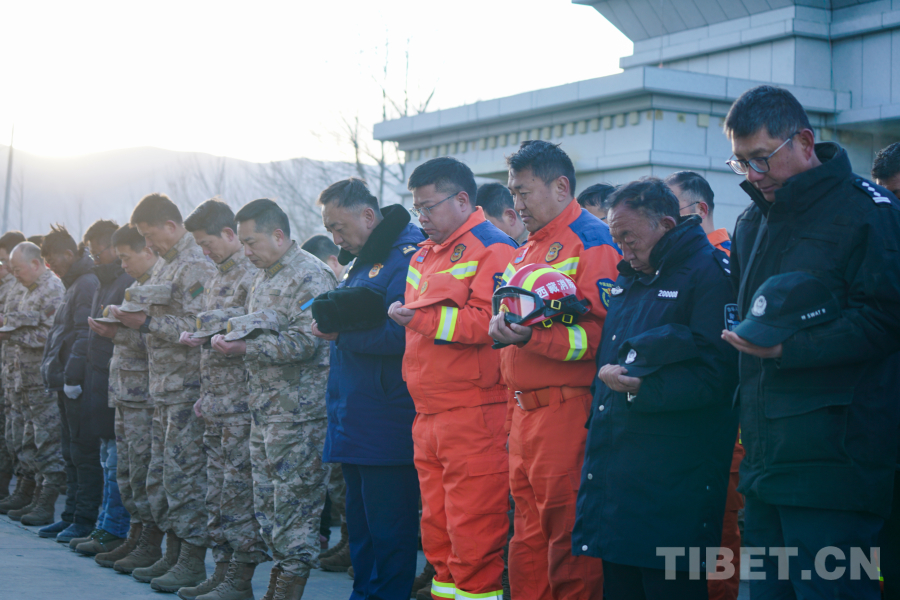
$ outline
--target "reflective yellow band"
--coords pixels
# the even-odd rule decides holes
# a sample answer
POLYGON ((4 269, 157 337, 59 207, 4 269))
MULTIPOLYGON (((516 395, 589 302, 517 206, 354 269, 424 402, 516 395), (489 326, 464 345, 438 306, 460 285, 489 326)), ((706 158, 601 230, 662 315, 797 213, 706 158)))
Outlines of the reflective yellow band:
POLYGON ((502 281, 505 286, 516 272, 516 270, 512 264, 509 264, 504 272, 502 276, 502 281))
POLYGON ((577 269, 579 262, 579 257, 574 257, 566 260, 558 264, 553 266, 556 270, 570 277, 574 278, 576 274, 577 269))
POLYGON ((432 580, 431 595, 437 597, 455 599, 456 595, 456 588, 454 584, 440 582, 435 579, 432 580))
POLYGON ((469 262, 456 264, 451 268, 438 273, 449 273, 458 279, 462 279, 474 276, 477 271, 478 261, 471 261, 469 262))
POLYGON ((452 341, 455 330, 456 322, 458 314, 458 309, 453 307, 441 307, 441 314, 436 339, 444 341, 452 341))
POLYGON ((421 275, 414 267, 410 266, 408 271, 407 280, 406 278, 407 283, 411 285, 414 289, 418 290, 419 284, 421 279, 421 275))
POLYGON ((526 290, 532 290, 537 279, 542 276, 549 273, 553 273, 553 268, 542 268, 536 270, 529 274, 521 285, 522 288, 526 290))
POLYGON ((578 325, 567 326, 570 347, 566 357, 564 360, 568 361, 579 360, 583 358, 587 349, 587 339, 585 330, 578 325))
POLYGON ((493 600, 503 600, 503 589, 497 591, 484 593, 474 594, 469 593, 458 590, 456 592, 455 600, 468 599, 493 600))

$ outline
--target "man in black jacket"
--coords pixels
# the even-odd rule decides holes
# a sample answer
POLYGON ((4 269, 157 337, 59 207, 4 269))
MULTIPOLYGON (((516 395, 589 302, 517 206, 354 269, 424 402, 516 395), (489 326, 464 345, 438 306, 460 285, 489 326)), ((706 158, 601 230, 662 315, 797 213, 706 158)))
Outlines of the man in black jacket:
MULTIPOLYGON (((109 372, 113 349, 113 341, 90 330, 88 337, 87 363, 83 390, 81 431, 84 437, 98 437, 100 442, 100 463, 104 473, 103 502, 96 526, 88 538, 74 538, 69 544, 79 553, 92 556, 102 552, 109 552, 125 542, 130 523, 130 515, 123 505, 119 491, 116 475, 118 461, 114 428, 115 412, 109 401, 109 372)), ((101 318, 105 306, 122 304, 126 290, 135 280, 122 269, 111 239, 118 228, 117 222, 109 220, 98 220, 87 229, 84 236, 85 243, 96 265, 92 271, 97 277, 100 284, 94 296, 91 311, 92 319, 101 318)))
POLYGON ((754 202, 738 219, 732 247, 732 279, 738 291, 738 316, 765 315, 766 299, 752 300, 759 287, 773 275, 804 270, 829 287, 841 306, 838 318, 803 329, 773 347, 760 347, 727 330, 722 337, 741 352, 739 400, 745 457, 740 468, 740 491, 746 495, 744 546, 767 549, 749 558, 763 563, 756 579, 750 579, 751 595, 776 598, 817 597, 878 598, 877 572, 868 562, 890 507, 900 416, 897 394, 900 378, 900 206, 890 191, 852 173, 847 153, 834 143, 814 144, 814 134, 804 109, 788 91, 773 86, 759 86, 744 93, 732 106, 724 124, 735 155, 729 166, 747 179, 741 185, 754 202))
POLYGON ((72 539, 89 535, 95 523, 103 489, 103 472, 99 460, 99 437, 82 432, 83 390, 89 329, 87 323, 94 294, 99 285, 99 279, 92 272, 93 262, 88 252, 76 243, 64 226, 56 224, 44 238, 41 254, 50 268, 62 281, 66 289, 63 301, 56 313, 45 347, 41 367, 41 373, 47 390, 57 392, 59 408, 62 418, 62 451, 66 466, 67 482, 66 506, 59 521, 41 529, 38 534, 42 537, 53 537, 62 543, 68 543, 72 539))

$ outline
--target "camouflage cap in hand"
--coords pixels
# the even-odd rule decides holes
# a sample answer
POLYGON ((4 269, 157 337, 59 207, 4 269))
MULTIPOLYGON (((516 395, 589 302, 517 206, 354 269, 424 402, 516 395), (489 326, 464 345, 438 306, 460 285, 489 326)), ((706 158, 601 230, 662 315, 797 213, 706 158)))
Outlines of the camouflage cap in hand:
POLYGON ((1 333, 12 332, 20 327, 35 326, 40 325, 40 319, 38 314, 29 312, 17 312, 5 315, 3 326, 0 329, 1 333))
POLYGON ((288 319, 281 313, 273 309, 265 309, 251 314, 231 318, 228 322, 227 331, 224 339, 227 341, 233 341, 241 339, 258 330, 268 330, 277 332, 284 331, 288 326, 288 319))
POLYGON ((229 311, 220 309, 203 312, 198 314, 196 320, 196 330, 191 336, 196 339, 200 339, 210 337, 227 330, 229 319, 229 311))

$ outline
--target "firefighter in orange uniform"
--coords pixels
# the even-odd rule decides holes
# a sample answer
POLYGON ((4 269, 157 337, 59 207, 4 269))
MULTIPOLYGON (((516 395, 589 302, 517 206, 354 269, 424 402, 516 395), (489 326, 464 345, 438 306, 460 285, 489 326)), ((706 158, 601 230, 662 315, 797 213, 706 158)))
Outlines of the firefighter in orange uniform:
MULTIPOLYGON (((739 479, 739 467, 745 453, 744 449, 740 442, 740 431, 735 444, 730 473, 724 517, 722 539, 722 547, 730 549, 733 553, 734 574, 728 579, 708 579, 709 600, 736 600, 739 592, 740 578, 740 558, 741 540, 738 522, 738 512, 744 505, 743 497, 737 490, 739 479)), ((711 245, 730 256, 731 241, 727 229, 715 229, 713 220, 714 202, 714 194, 708 182, 700 175, 691 171, 681 171, 670 175, 665 182, 678 199, 681 208, 680 215, 698 214, 701 218, 701 225, 711 245)))
POLYGON ((506 449, 505 413, 506 387, 500 383, 499 353, 491 349, 492 341, 488 333, 493 293, 515 251, 515 242, 485 219, 482 209, 475 207, 476 185, 470 167, 450 157, 441 157, 422 164, 411 175, 408 186, 413 193, 414 211, 428 237, 411 258, 403 307, 398 301, 389 308, 389 317, 407 328, 403 375, 418 412, 413 425, 414 461, 418 472, 422 499, 422 542, 427 559, 436 570, 430 591, 435 598, 472 598, 502 600, 503 549, 508 533, 509 464, 506 449))
POLYGON ((509 549, 509 572, 512 595, 517 600, 556 599, 577 599, 602 598, 602 561, 584 556, 572 557, 571 539, 586 438, 585 424, 592 399, 590 388, 596 374, 595 357, 609 300, 608 292, 618 274, 616 267, 621 258, 605 224, 582 208, 574 199, 575 176, 571 159, 556 145, 542 141, 526 141, 509 159, 509 187, 515 199, 515 205, 530 234, 504 272, 504 283, 520 268, 531 263, 546 263, 575 280, 579 292, 591 302, 591 311, 569 326, 557 321, 548 327, 507 324, 500 313, 491 320, 490 337, 509 346, 501 350, 501 373, 510 390, 509 415, 510 486, 515 504, 515 532, 509 549))

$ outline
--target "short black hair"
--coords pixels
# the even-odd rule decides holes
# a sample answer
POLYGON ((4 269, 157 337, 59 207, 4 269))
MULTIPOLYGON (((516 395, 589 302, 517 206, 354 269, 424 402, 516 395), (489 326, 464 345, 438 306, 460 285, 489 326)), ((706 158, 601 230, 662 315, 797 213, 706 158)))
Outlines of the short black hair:
POLYGON ((696 172, 684 170, 674 173, 665 179, 666 185, 676 185, 683 191, 693 198, 695 202, 701 201, 707 204, 709 212, 714 211, 714 192, 706 179, 696 172))
POLYGON ((192 233, 202 229, 207 234, 221 237, 222 232, 226 227, 236 232, 236 225, 233 211, 230 206, 219 198, 212 198, 200 204, 184 221, 184 225, 188 232, 192 233))
POLYGON ((339 256, 340 249, 329 237, 323 234, 317 234, 310 237, 302 244, 301 249, 315 256, 324 262, 331 256, 339 256))
POLYGON ((108 220, 100 219, 91 224, 85 232, 82 238, 87 242, 93 242, 105 244, 111 244, 111 240, 113 235, 119 228, 118 224, 113 220, 108 220))
POLYGON ((146 240, 133 225, 126 224, 115 231, 111 239, 112 245, 116 247, 121 246, 126 246, 137 253, 146 247, 146 240))
POLYGON ((498 219, 502 218, 507 209, 514 209, 514 201, 508 188, 504 185, 498 182, 492 182, 481 185, 477 190, 476 206, 482 207, 485 214, 491 217, 498 219))
POLYGON ((58 223, 51 226, 50 232, 44 236, 43 244, 41 246, 41 256, 47 257, 53 254, 71 251, 77 258, 78 249, 78 245, 73 238, 64 225, 58 223))
POLYGON ((604 207, 606 201, 612 193, 616 192, 617 186, 606 183, 597 183, 588 187, 579 194, 577 198, 578 204, 583 207, 593 206, 604 207))
POLYGON ((663 217, 668 216, 674 218, 677 222, 680 218, 680 208, 678 200, 666 183, 660 179, 653 177, 644 177, 636 181, 633 181, 619 188, 608 200, 608 206, 610 210, 623 204, 627 207, 640 213, 650 220, 656 226, 663 217))
POLYGON ((477 187, 472 170, 464 163, 452 157, 440 157, 429 160, 415 168, 408 181, 408 190, 413 190, 433 184, 438 192, 448 193, 464 191, 468 194, 470 205, 475 206, 477 194, 477 187))
POLYGON ((760 85, 744 92, 732 105, 725 119, 724 132, 729 139, 750 137, 765 128, 771 138, 786 139, 794 133, 807 129, 812 130, 807 114, 797 99, 787 90, 776 86, 760 85))
POLYGON ((276 229, 280 229, 286 238, 290 240, 290 227, 289 220, 285 212, 272 199, 262 198, 249 202, 240 209, 235 216, 235 222, 240 223, 251 220, 255 221, 256 230, 261 233, 272 234, 276 229))
POLYGON ((28 237, 26 241, 30 242, 35 245, 39 248, 42 246, 44 239, 43 235, 36 234, 32 236, 28 237))
POLYGON ((0 247, 8 253, 11 253, 14 247, 20 243, 26 241, 26 239, 23 233, 14 229, 13 231, 9 231, 0 236, 0 247))
POLYGON ((130 223, 135 226, 139 223, 144 223, 151 226, 157 227, 168 221, 172 221, 179 225, 183 223, 181 212, 166 194, 160 193, 152 193, 143 197, 134 208, 130 218, 130 223))
POLYGON ((332 184, 320 193, 316 203, 322 206, 333 203, 342 208, 353 209, 368 207, 373 209, 377 215, 381 216, 381 211, 376 197, 372 195, 365 181, 359 178, 352 177, 332 184))
POLYGON ((900 142, 896 142, 879 151, 876 155, 871 172, 873 178, 884 181, 900 173, 900 142))
POLYGON ((556 144, 540 140, 526 140, 521 143, 518 151, 505 158, 510 171, 520 172, 528 169, 546 185, 564 175, 569 180, 570 193, 574 196, 576 187, 575 170, 572 162, 568 155, 556 144))

